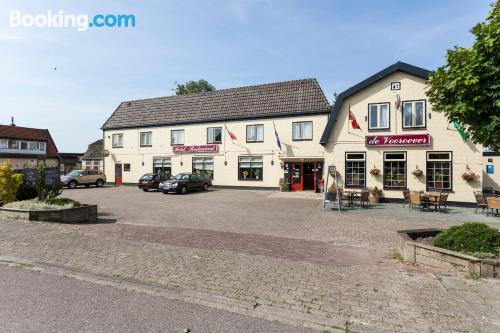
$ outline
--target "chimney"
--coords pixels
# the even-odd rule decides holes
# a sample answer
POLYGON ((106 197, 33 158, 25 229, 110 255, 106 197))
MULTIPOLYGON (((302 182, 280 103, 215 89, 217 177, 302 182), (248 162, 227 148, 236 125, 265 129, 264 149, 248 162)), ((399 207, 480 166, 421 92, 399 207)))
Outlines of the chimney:
POLYGON ((14 117, 11 117, 11 126, 16 126, 14 122, 14 117))

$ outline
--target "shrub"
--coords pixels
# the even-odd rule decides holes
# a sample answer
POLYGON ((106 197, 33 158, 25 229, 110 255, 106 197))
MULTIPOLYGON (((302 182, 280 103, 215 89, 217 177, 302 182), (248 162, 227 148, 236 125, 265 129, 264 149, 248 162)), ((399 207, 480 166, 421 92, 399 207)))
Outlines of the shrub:
POLYGON ((81 206, 81 203, 75 200, 68 198, 54 198, 50 199, 47 199, 43 201, 45 203, 51 205, 56 205, 61 206, 72 205, 72 207, 77 207, 81 206))
POLYGON ((12 202, 16 200, 16 195, 17 191, 23 180, 23 174, 17 174, 13 171, 11 166, 9 162, 5 162, 0 165, 0 202, 7 203, 12 202))
POLYGON ((470 254, 477 253, 490 253, 497 256, 500 248, 500 231, 490 227, 482 223, 466 223, 462 225, 452 227, 442 232, 434 239, 433 244, 438 247, 470 254))
POLYGON ((27 186, 23 181, 19 187, 16 194, 16 199, 20 201, 25 200, 29 200, 33 199, 37 197, 37 192, 35 187, 33 187, 27 186))
POLYGON ((42 164, 37 166, 38 176, 37 175, 36 187, 37 195, 39 200, 42 201, 55 198, 61 194, 63 185, 64 184, 60 183, 54 186, 47 186, 45 182, 45 172, 46 166, 42 164))
POLYGON ((60 210, 62 209, 73 208, 73 205, 70 204, 66 205, 54 205, 39 201, 35 201, 27 200, 25 201, 18 201, 9 203, 4 206, 8 208, 19 209, 21 209, 39 211, 60 210))

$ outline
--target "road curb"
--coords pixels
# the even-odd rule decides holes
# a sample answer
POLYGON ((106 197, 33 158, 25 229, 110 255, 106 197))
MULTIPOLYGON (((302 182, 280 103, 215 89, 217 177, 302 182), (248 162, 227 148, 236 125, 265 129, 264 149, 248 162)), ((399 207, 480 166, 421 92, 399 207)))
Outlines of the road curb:
POLYGON ((319 315, 297 312, 282 308, 274 307, 253 302, 244 301, 217 295, 174 287, 150 284, 143 282, 83 272, 51 263, 9 256, 0 256, 0 264, 14 266, 35 271, 73 278, 82 281, 143 293, 154 296, 159 296, 224 310, 257 318, 261 318, 293 325, 320 330, 327 332, 335 330, 354 332, 361 331, 373 331, 361 323, 353 323, 319 315))

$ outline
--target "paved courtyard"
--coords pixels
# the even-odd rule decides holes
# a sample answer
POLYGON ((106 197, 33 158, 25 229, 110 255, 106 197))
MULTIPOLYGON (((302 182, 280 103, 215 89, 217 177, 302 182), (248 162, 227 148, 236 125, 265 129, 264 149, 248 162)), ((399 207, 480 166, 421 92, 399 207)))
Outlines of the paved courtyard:
POLYGON ((322 213, 320 196, 310 193, 283 193, 267 191, 216 190, 185 195, 165 195, 155 192, 146 193, 131 187, 66 190, 63 195, 88 203, 99 203, 100 223, 75 225, 24 222, 3 220, 0 224, 0 256, 14 260, 25 259, 36 265, 136 284, 158 287, 182 299, 259 317, 287 321, 293 324, 333 330, 347 326, 356 331, 423 332, 477 331, 494 333, 500 330, 500 284, 498 280, 473 280, 456 273, 399 263, 393 251, 397 246, 396 230, 425 227, 446 227, 466 221, 484 221, 500 228, 500 219, 473 214, 473 209, 451 209, 448 214, 411 212, 399 205, 383 205, 364 210, 358 209, 339 213, 328 209, 322 213))

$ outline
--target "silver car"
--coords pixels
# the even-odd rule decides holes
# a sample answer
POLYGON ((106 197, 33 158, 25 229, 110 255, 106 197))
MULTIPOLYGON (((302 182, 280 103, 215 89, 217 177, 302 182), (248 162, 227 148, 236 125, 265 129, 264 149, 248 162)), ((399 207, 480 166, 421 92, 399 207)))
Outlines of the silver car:
POLYGON ((90 185, 94 185, 98 187, 102 187, 106 181, 106 177, 104 173, 100 171, 92 170, 74 170, 69 173, 61 177, 61 182, 66 186, 70 188, 75 188, 80 185, 85 185, 83 186, 89 187, 90 185))

